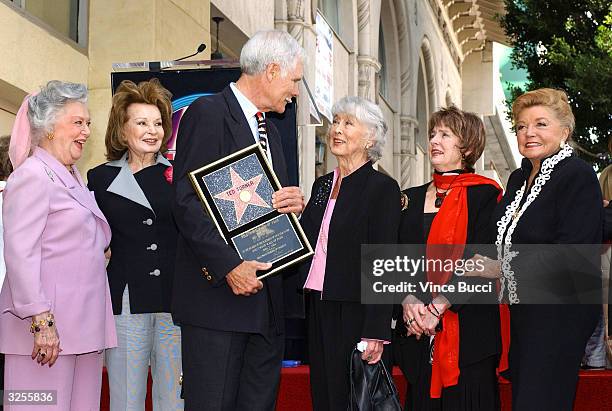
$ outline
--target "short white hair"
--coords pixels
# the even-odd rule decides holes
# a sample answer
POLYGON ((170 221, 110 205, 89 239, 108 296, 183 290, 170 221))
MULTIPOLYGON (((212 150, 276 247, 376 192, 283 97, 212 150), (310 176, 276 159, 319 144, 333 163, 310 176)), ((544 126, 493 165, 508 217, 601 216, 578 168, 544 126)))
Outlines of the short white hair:
POLYGON ((251 75, 256 75, 264 72, 269 64, 276 63, 280 65, 282 77, 286 75, 288 71, 293 69, 300 60, 303 64, 305 60, 305 51, 293 37, 287 32, 279 30, 270 30, 266 31, 259 31, 254 34, 252 38, 248 40, 241 50, 240 59, 241 70, 244 74, 251 75))
POLYGON ((28 117, 30 124, 32 140, 32 145, 38 145, 42 136, 47 133, 52 131, 57 119, 58 114, 68 103, 79 102, 83 104, 87 104, 87 87, 83 84, 50 80, 41 90, 37 95, 29 97, 28 106, 28 117))
POLYGON ((375 162, 382 157, 382 153, 386 140, 386 134, 388 129, 382 111, 379 106, 368 100, 357 96, 348 96, 341 99, 334 104, 332 108, 332 115, 343 114, 347 114, 354 117, 368 128, 370 135, 368 137, 373 143, 371 147, 367 149, 367 155, 369 160, 375 162))

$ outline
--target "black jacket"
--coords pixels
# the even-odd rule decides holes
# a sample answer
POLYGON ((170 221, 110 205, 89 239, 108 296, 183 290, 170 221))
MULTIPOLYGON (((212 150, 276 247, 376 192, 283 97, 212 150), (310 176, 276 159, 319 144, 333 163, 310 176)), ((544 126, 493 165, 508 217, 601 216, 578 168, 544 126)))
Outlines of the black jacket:
MULTIPOLYGON (((399 223, 400 203, 400 194, 397 182, 388 176, 373 169, 372 164, 369 162, 342 180, 329 228, 325 277, 322 294, 323 300, 354 302, 361 302, 361 280, 360 260, 362 244, 395 244, 397 240, 397 227, 399 223)), ((311 198, 304 211, 300 221, 305 232, 312 246, 316 247, 319 232, 328 200, 332 190, 333 172, 317 179, 313 184, 311 198)), ((390 331, 392 305, 366 305, 363 323, 362 337, 390 340, 390 331)), ((310 267, 310 260, 303 265, 301 285, 303 285, 310 267)))
MULTIPOLYGON (((493 355, 498 355, 501 351, 500 321, 498 305, 476 304, 465 304, 461 305, 453 305, 450 309, 458 313, 460 334, 459 361, 460 367, 475 363, 493 355)), ((490 219, 497 202, 498 190, 489 184, 467 187, 468 221, 466 244, 489 244, 492 240, 489 229, 490 219)), ((403 191, 409 199, 407 208, 401 212, 399 242, 403 244, 426 244, 424 228, 423 214, 426 192, 431 182, 421 186, 410 188, 403 191)), ((421 351, 420 345, 430 343, 426 337, 419 340, 412 336, 399 338, 395 340, 407 352, 402 356, 407 361, 406 368, 411 369, 420 369, 415 364, 423 359, 418 355, 421 351)), ((401 306, 396 310, 397 328, 402 323, 401 306)), ((431 295, 419 296, 425 302, 431 301, 431 295)), ((456 281, 456 276, 450 281, 456 281)), ((469 245, 466 250, 469 254, 469 245)))
MULTIPOLYGON (((603 200, 597 177, 591 166, 577 157, 573 156, 560 161, 556 166, 550 177, 535 200, 521 217, 512 237, 512 242, 516 244, 600 244, 602 238, 603 200)), ((496 222, 501 219, 507 206, 514 198, 516 193, 528 178, 532 169, 531 163, 527 159, 523 159, 521 167, 510 175, 505 194, 495 210, 490 228, 492 238, 497 234, 496 222)), ((529 195, 529 190, 523 196, 529 195)))
MULTIPOLYGON (((467 187, 468 199, 468 223, 466 244, 489 244, 494 240, 489 229, 490 217, 497 203, 498 190, 490 184, 467 187)), ((409 198, 408 207, 402 211, 401 215, 399 239, 401 244, 420 244, 426 242, 423 219, 423 214, 426 192, 431 182, 423 185, 407 189, 402 192, 409 198)))
MULTIPOLYGON (((603 202, 600 188, 594 171, 588 164, 576 157, 569 157, 559 162, 538 195, 520 218, 512 236, 512 244, 516 245, 519 254, 511 263, 519 288, 518 293, 522 303, 547 303, 541 299, 540 282, 550 279, 547 289, 552 292, 558 292, 560 302, 569 303, 576 303, 580 297, 572 288, 586 286, 586 282, 593 282, 593 286, 599 288, 596 294, 600 294, 600 274, 599 245, 602 241, 603 215, 603 202), (520 244, 594 245, 590 263, 586 264, 584 248, 578 252, 569 247, 543 247, 539 246, 521 247, 520 244), (587 278, 583 275, 590 266, 592 275, 587 278)), ((497 223, 505 213, 507 207, 514 199, 517 192, 529 177, 532 169, 530 161, 524 159, 521 167, 513 172, 509 179, 506 193, 494 213, 490 229, 492 237, 497 235, 497 223)), ((526 189, 520 204, 524 203, 531 191, 526 189)))
MULTIPOLYGON (((255 143, 251 129, 235 96, 228 85, 221 93, 199 98, 193 102, 182 117, 177 139, 177 153, 174 164, 175 200, 173 206, 173 212, 179 232, 172 309, 173 318, 177 323, 228 331, 259 333, 268 332, 270 309, 274 318, 274 324, 278 333, 283 331, 283 308, 282 275, 275 275, 264 280, 264 289, 252 296, 235 296, 224 277, 242 262, 235 250, 225 243, 214 224, 205 212, 189 178, 188 173, 255 143)), ((268 121, 268 141, 272 156, 274 170, 283 186, 288 182, 287 169, 278 132, 272 123, 268 121)))
POLYGON ((111 249, 111 257, 107 270, 114 314, 121 314, 123 292, 127 283, 129 289, 130 313, 170 312, 170 304, 174 271, 177 232, 171 213, 172 186, 163 175, 168 166, 160 163, 146 168, 133 175, 137 186, 126 186, 116 189, 110 188, 122 169, 118 161, 98 166, 88 172, 88 188, 94 192, 98 205, 106 217, 112 230, 111 249), (134 194, 139 187, 152 209, 134 194))
MULTIPOLYGON (((513 386, 513 401, 519 409, 571 409, 574 391, 567 388, 575 386, 578 367, 583 356, 586 342, 591 335, 601 313, 601 304, 525 304, 523 283, 534 273, 553 270, 555 277, 549 286, 555 288, 564 283, 571 284, 576 273, 572 267, 576 262, 570 246, 560 251, 542 249, 538 244, 593 244, 593 268, 600 273, 599 253, 602 236, 602 223, 603 204, 600 186, 592 167, 576 156, 561 160, 554 168, 549 179, 519 220, 512 236, 512 244, 529 244, 535 252, 520 254, 512 260, 511 267, 517 280, 518 295, 522 302, 510 306, 511 322, 510 369, 513 386), (541 392, 555 393, 542 398, 541 392)), ((497 223, 529 176, 532 169, 530 161, 524 159, 521 167, 513 172, 508 181, 506 193, 494 212, 490 228, 494 236, 498 231, 497 223)), ((526 190, 523 199, 527 197, 531 190, 526 190)), ((574 294, 570 293, 566 295, 570 301, 574 294)), ((521 251, 528 251, 529 247, 521 247, 521 251)), ((601 287, 601 279, 596 280, 601 287)), ((577 278, 576 285, 582 282, 577 278)))

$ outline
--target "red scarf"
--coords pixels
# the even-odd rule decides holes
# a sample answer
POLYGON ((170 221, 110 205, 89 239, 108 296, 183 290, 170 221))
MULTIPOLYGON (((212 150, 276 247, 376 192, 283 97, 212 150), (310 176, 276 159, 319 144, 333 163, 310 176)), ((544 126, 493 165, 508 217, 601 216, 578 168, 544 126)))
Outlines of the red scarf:
MULTIPOLYGON (((446 194, 439 211, 433 220, 426 244, 448 244, 453 246, 448 248, 444 247, 427 248, 427 259, 454 260, 462 258, 467 237, 468 210, 467 197, 467 187, 481 185, 493 185, 499 192, 497 200, 499 202, 503 193, 501 188, 494 180, 472 173, 467 173, 456 175, 444 175, 434 174, 434 184, 438 189, 443 190, 446 194)), ((459 365, 459 322, 457 313, 447 310, 442 317, 442 331, 435 335, 430 394, 431 398, 440 398, 443 387, 456 385, 460 374, 459 365)), ((502 334, 502 354, 498 370, 500 372, 508 368, 507 355, 509 344, 509 312, 507 306, 500 304, 500 311, 502 334)), ((435 284, 446 284, 453 274, 453 271, 438 271, 434 270, 427 273, 427 279, 435 284)))

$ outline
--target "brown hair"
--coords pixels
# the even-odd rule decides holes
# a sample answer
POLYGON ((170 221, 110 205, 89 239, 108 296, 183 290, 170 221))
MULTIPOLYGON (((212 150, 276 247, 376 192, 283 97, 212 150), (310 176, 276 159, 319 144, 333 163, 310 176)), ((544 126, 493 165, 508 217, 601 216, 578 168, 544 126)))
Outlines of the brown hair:
POLYGON ((111 161, 120 159, 128 148, 125 137, 123 135, 123 128, 128 119, 127 110, 130 105, 136 103, 148 104, 156 106, 160 110, 164 134, 160 150, 163 153, 167 151, 167 142, 172 133, 172 111, 171 100, 172 94, 162 86, 160 82, 156 77, 150 80, 141 82, 137 85, 133 82, 129 80, 122 81, 114 94, 105 138, 106 152, 107 160, 111 161))
POLYGON ((571 139, 575 126, 575 119, 565 91, 559 89, 545 88, 541 88, 527 92, 516 98, 512 105, 512 114, 514 123, 516 123, 520 114, 524 109, 536 106, 542 106, 546 107, 552 111, 562 126, 567 128, 569 132, 567 140, 571 139))
POLYGON ((0 137, 0 180, 6 180, 13 171, 13 167, 9 157, 9 153, 10 135, 5 135, 0 137))
POLYGON ((435 126, 443 125, 449 128, 455 135, 459 137, 461 144, 460 150, 465 168, 473 171, 475 162, 480 158, 484 149, 486 142, 486 134, 483 122, 476 114, 460 110, 456 106, 452 105, 433 113, 429 119, 428 130, 430 136, 435 126))

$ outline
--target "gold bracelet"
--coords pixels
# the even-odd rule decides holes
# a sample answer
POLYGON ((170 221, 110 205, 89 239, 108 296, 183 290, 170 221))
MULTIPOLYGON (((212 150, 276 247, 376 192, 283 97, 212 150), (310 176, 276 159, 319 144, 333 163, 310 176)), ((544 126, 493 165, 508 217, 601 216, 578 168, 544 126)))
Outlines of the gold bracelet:
POLYGON ((53 327, 54 325, 54 318, 53 314, 48 314, 47 318, 43 320, 40 320, 37 322, 33 320, 30 328, 30 332, 34 334, 41 331, 41 327, 47 326, 48 327, 53 327))

